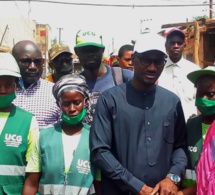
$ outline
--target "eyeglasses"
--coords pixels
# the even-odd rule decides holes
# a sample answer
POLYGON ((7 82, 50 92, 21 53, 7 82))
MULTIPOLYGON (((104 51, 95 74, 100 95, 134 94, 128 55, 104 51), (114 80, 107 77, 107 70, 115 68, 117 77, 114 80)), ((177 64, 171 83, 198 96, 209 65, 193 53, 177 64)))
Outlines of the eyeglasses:
POLYGON ((42 58, 33 59, 27 58, 22 58, 18 60, 22 63, 22 64, 26 66, 30 66, 32 63, 32 62, 37 66, 43 65, 44 61, 44 59, 42 58))
POLYGON ((73 58, 61 58, 59 59, 54 59, 53 62, 58 63, 71 63, 73 60, 73 58))
POLYGON ((157 67, 159 68, 164 66, 165 65, 167 61, 164 59, 153 59, 146 57, 144 57, 139 54, 135 52, 134 55, 139 59, 141 66, 145 66, 146 67, 152 64, 152 63, 157 67))

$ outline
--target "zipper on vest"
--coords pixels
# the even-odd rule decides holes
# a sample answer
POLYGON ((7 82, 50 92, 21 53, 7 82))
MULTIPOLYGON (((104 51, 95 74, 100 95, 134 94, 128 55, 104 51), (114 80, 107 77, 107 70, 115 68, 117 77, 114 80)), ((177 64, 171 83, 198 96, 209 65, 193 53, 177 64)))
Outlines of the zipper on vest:
POLYGON ((65 172, 64 179, 64 185, 62 191, 62 195, 65 195, 66 194, 67 180, 67 174, 65 172))
POLYGON ((67 183, 67 178, 68 174, 65 174, 64 185, 66 186, 68 182, 67 183))

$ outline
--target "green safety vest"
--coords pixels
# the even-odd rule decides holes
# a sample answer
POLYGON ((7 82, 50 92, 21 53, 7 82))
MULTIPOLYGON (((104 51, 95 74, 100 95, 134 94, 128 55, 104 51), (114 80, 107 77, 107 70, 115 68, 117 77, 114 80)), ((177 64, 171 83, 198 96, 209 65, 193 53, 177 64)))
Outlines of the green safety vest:
MULTIPOLYGON (((93 182, 95 173, 95 169, 91 166, 90 159, 89 136, 89 125, 84 124, 81 135, 80 140, 75 153, 68 174, 65 173, 64 156, 62 138, 62 130, 61 123, 57 123, 52 127, 47 128, 40 131, 40 140, 39 144, 40 148, 41 170, 42 173, 38 191, 40 195, 41 194, 52 194, 75 195, 84 195, 89 194, 89 190, 93 182)), ((71 150, 71 155, 73 155, 72 152, 71 150)))
POLYGON ((0 136, 0 195, 20 195, 22 190, 25 177, 26 155, 27 150, 28 146, 28 136, 31 122, 32 118, 32 114, 29 113, 15 106, 13 106, 10 113, 2 132, 0 136))
POLYGON ((183 188, 189 187, 190 186, 196 183, 196 172, 195 170, 201 153, 203 144, 202 125, 202 115, 199 115, 199 116, 192 118, 188 119, 187 124, 187 133, 188 153, 188 165, 186 169, 185 177, 183 183, 183 188))

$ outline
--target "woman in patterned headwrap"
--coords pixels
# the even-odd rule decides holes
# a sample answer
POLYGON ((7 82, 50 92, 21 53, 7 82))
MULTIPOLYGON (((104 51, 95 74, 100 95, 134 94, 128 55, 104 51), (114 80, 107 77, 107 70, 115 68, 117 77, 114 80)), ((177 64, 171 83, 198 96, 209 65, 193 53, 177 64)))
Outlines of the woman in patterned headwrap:
POLYGON ((30 158, 29 167, 27 167, 28 172, 24 186, 23 195, 30 195, 39 192, 39 194, 52 194, 79 195, 93 194, 94 192, 92 185, 94 178, 95 169, 91 166, 90 161, 89 138, 89 126, 82 122, 86 114, 85 103, 88 98, 88 88, 85 80, 83 76, 75 74, 68 74, 57 81, 53 87, 53 94, 56 100, 57 104, 61 109, 62 113, 61 117, 62 121, 50 127, 48 127, 40 131, 39 146, 34 148, 35 150, 35 155, 30 158))

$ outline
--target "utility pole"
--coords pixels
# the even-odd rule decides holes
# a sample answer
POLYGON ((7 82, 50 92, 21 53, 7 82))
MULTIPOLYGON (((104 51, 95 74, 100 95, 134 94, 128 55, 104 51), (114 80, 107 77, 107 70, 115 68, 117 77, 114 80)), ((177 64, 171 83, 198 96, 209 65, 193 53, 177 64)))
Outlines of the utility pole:
POLYGON ((112 37, 112 52, 114 52, 114 37, 112 37))
POLYGON ((63 30, 63 28, 57 28, 59 31, 59 44, 61 44, 61 30, 63 30))

